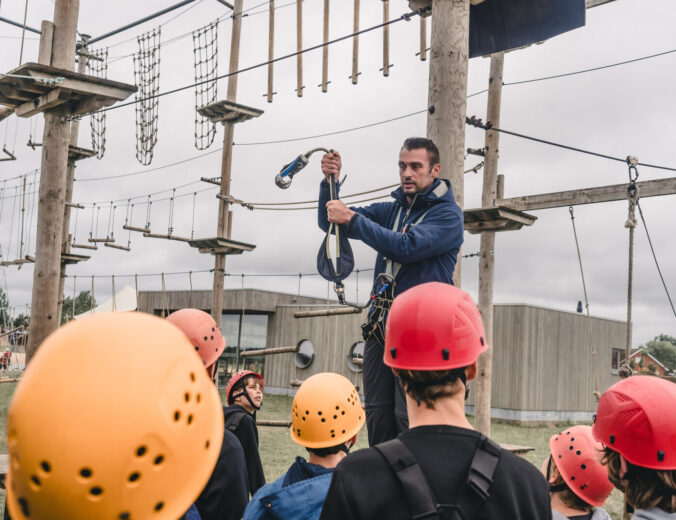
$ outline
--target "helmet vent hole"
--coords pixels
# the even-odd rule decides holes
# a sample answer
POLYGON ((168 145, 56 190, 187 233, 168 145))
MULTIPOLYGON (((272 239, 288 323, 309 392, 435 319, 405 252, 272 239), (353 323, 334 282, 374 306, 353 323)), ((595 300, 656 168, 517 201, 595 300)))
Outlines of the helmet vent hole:
POLYGON ((89 491, 90 494, 95 496, 99 496, 103 494, 103 490, 102 488, 98 486, 93 486, 89 491))
POLYGON ((333 417, 334 420, 338 418, 337 417, 339 416, 335 415, 333 417))
POLYGON ((39 478, 35 475, 31 475, 30 479, 35 485, 39 487, 41 484, 41 482, 39 478))
POLYGON ((665 454, 664 451, 660 450, 657 453, 657 458, 660 462, 664 461, 665 454))
POLYGON ((42 469, 45 473, 49 473, 51 470, 51 465, 46 461, 42 461, 40 464, 40 465, 42 469))
POLYGON ((342 432, 342 434, 345 434, 346 432, 347 431, 343 429, 342 432))
POLYGON ((577 450, 576 453, 576 455, 579 455, 577 456, 581 455, 581 451, 579 450, 577 450))
POLYGON ((132 517, 131 516, 129 512, 123 512, 119 514, 118 519, 121 520, 128 520, 132 517))
POLYGON ((161 501, 154 506, 154 510, 157 512, 161 511, 163 509, 164 505, 165 504, 161 501))
POLYGON ((331 437, 334 438, 335 438, 335 434, 331 434, 331 437))
POLYGON ((341 415, 345 415, 345 411, 341 411, 341 415))
POLYGON ((154 462, 153 460, 154 465, 158 465, 162 464, 164 460, 164 456, 163 455, 159 455, 155 457, 154 462))
POLYGON ((319 411, 317 412, 320 417, 322 415, 322 411, 319 411))
POLYGON ((615 440, 615 436, 614 435, 610 435, 610 444, 614 444, 615 440))
MULTIPOLYGON (((181 417, 180 411, 176 410, 173 415, 173 418, 175 422, 178 422, 180 419, 180 415, 181 417)), ((572 447, 571 448, 572 450, 572 447)))
POLYGON ((582 470, 585 470, 586 469, 586 465, 584 464, 582 464, 581 467, 582 470))
POLYGON ((303 416, 302 419, 304 421, 307 419, 303 416))
POLYGON ((206 337, 205 335, 203 339, 205 340, 203 341, 205 341, 209 340, 208 339, 207 335, 206 337))
POLYGON ((571 446, 570 444, 569 449, 571 452, 574 448, 574 446, 572 445, 571 446))
POLYGON ((575 441, 575 438, 573 437, 571 437, 570 441, 571 439, 571 442, 575 441))
POLYGON ((136 455, 139 457, 142 457, 147 451, 147 447, 145 446, 139 446, 136 451, 136 455))
POLYGON ((307 415, 309 415, 309 410, 306 410, 305 413, 307 415))
POLYGON ((442 352, 442 356, 445 361, 449 360, 450 354, 449 350, 447 349, 443 349, 442 352))
POLYGON ((199 403, 201 402, 201 394, 198 393, 196 396, 196 402, 199 403))
POLYGON ((129 475, 128 480, 130 482, 135 482, 139 480, 141 476, 142 475, 138 472, 134 472, 129 475))
POLYGON ((199 346, 195 346, 194 349, 195 347, 195 351, 199 351, 199 346))
POLYGON ((205 443, 205 449, 208 449, 210 446, 210 442, 208 439, 205 443))
POLYGON ((189 414, 187 418, 187 423, 188 425, 192 424, 193 419, 193 415, 191 414, 189 414))
POLYGON ((190 400, 190 394, 191 393, 187 392, 184 394, 184 398, 186 402, 189 402, 190 400))
POLYGON ((210 339, 213 340, 214 338, 213 334, 212 336, 211 334, 210 339))
POLYGON ((194 372, 190 372, 190 378, 192 382, 195 382, 196 381, 196 377, 194 372))
POLYGON ((322 423, 326 421, 325 417, 324 419, 323 417, 321 420, 322 423))
POLYGON ((336 405, 335 409, 336 407, 336 410, 338 410, 340 409, 339 405, 336 405))
POLYGON ((90 468, 85 467, 81 469, 79 473, 81 477, 85 478, 89 478, 91 477, 93 472, 92 471, 90 468))
POLYGON ((21 497, 18 500, 23 516, 30 517, 30 511, 28 502, 25 498, 21 497))
POLYGON ((574 481, 575 480, 575 476, 571 476, 571 481, 574 481))
POLYGON ((390 350, 390 352, 392 359, 396 359, 396 356, 397 352, 395 347, 392 347, 390 350))

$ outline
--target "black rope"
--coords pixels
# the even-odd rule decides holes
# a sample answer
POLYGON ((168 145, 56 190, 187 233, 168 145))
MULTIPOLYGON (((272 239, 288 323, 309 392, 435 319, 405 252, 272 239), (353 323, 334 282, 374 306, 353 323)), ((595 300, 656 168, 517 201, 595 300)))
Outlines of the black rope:
POLYGON ((655 263, 662 283, 664 288, 673 313, 676 318, 676 310, 660 268, 653 245, 650 237, 645 219, 641 208, 639 203, 637 202, 636 206, 638 207, 639 212, 646 234, 655 263))

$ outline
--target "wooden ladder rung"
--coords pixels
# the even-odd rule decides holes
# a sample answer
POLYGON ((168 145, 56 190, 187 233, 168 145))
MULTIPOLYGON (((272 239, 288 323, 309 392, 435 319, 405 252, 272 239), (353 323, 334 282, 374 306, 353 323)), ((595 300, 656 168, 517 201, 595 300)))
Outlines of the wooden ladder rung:
POLYGON ((152 231, 148 228, 144 228, 132 226, 124 225, 121 227, 125 230, 133 231, 138 232, 145 233, 149 233, 152 231))
POLYGON ((269 420, 260 420, 260 419, 256 421, 257 426, 283 427, 289 428, 292 424, 291 421, 269 420))
POLYGON ((306 311, 298 311, 294 313, 294 318, 306 318, 328 316, 332 316, 354 314, 360 314, 362 311, 362 309, 351 307, 339 307, 335 308, 328 308, 306 311))
POLYGON ((143 237, 156 238, 170 240, 180 241, 185 242, 189 242, 193 239, 178 236, 165 234, 143 233, 143 237))
POLYGON ((299 345, 295 346, 291 346, 277 347, 265 349, 261 349, 249 350, 240 352, 240 357, 252 357, 270 355, 285 353, 297 353, 299 350, 299 345))
POLYGON ((103 243, 107 242, 111 243, 114 242, 114 239, 108 238, 88 238, 88 242, 93 243, 103 243))
POLYGON ((98 246, 94 245, 82 244, 72 243, 71 246, 72 248, 76 248, 93 250, 97 250, 98 248, 98 246))
POLYGON ((104 242, 104 246, 106 247, 113 248, 126 251, 131 251, 131 248, 127 246, 120 245, 108 242, 104 242))

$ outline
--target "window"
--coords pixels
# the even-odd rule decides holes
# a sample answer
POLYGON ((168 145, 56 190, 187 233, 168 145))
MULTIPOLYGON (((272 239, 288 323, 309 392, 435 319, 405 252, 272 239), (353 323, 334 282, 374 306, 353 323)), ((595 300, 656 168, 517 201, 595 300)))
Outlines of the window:
POLYGON ((296 367, 301 368, 308 368, 312 363, 314 359, 315 352, 314 351, 314 347, 311 341, 307 340, 302 340, 299 344, 299 351, 294 355, 294 360, 296 367))
POLYGON ((612 348, 611 370, 618 370, 625 358, 625 353, 624 349, 612 348))
POLYGON ((364 347, 365 343, 362 341, 358 341, 351 346, 347 356, 347 362, 350 369, 354 372, 361 372, 363 369, 362 365, 359 365, 354 362, 354 359, 359 359, 363 360, 364 354, 364 347))
MULTIPOLYGON (((238 339, 241 339, 240 351, 266 348, 268 320, 268 314, 236 314, 224 313, 221 322, 221 331, 226 339, 226 348, 219 361, 218 374, 218 385, 224 385, 232 374, 237 370, 237 353, 238 339)), ((262 374, 264 369, 265 356, 256 357, 240 358, 239 369, 246 369, 262 374)))

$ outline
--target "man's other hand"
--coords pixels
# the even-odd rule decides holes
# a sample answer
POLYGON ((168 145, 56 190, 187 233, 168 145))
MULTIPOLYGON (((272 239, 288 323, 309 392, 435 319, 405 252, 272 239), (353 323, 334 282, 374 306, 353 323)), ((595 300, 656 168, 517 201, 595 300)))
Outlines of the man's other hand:
POLYGON ((333 175, 336 182, 340 181, 339 180, 340 173, 342 166, 342 161, 339 152, 335 151, 332 153, 326 154, 322 157, 321 164, 321 168, 323 173, 327 179, 327 182, 330 175, 333 175))
POLYGON ((326 203, 327 211, 328 221, 337 224, 348 224, 355 212, 349 208, 340 200, 333 200, 326 203))

